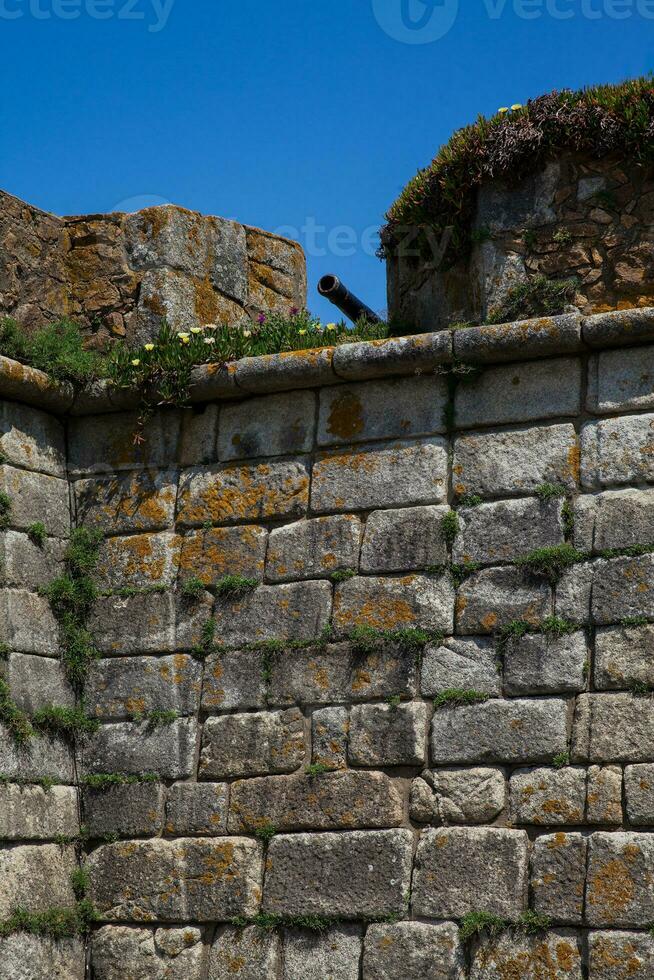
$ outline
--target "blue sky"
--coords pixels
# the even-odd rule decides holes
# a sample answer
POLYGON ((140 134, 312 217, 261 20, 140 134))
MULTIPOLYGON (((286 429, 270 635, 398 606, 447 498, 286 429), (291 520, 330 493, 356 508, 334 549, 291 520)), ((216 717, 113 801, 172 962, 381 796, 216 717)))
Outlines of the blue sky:
POLYGON ((374 255, 375 235, 385 211, 417 168, 427 164, 454 129, 497 108, 550 90, 638 76, 654 68, 654 0, 392 0, 0 0, 1 187, 58 214, 97 212, 168 202, 292 234, 308 248, 309 308, 330 319, 333 309, 314 292, 319 276, 334 271, 374 309, 385 308, 385 269, 374 255))

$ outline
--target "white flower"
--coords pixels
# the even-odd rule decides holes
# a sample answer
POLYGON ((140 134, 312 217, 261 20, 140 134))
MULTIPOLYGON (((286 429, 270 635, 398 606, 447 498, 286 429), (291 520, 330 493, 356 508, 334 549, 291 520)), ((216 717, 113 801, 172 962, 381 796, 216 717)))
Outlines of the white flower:
POLYGON ((211 345, 215 344, 215 338, 211 337, 208 337, 203 340, 204 344, 211 345))
POLYGON ((252 335, 252 331, 248 330, 244 330, 243 332, 243 336, 246 338, 250 338, 252 335))

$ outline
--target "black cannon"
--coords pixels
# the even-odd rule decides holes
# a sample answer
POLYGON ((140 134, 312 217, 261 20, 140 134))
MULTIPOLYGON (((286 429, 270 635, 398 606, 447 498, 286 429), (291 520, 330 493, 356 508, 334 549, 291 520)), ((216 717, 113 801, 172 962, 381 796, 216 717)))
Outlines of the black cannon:
POLYGON ((332 303, 347 317, 354 323, 363 317, 372 324, 381 322, 380 318, 367 306, 347 289, 335 275, 326 275, 321 278, 318 284, 318 292, 332 303))

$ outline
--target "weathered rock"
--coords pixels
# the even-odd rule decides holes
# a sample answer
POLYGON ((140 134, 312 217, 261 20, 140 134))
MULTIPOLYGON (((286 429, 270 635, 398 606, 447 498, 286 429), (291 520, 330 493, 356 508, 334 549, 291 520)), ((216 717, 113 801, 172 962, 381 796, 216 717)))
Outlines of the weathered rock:
POLYGON ((566 716, 566 702, 558 699, 534 700, 525 699, 507 700, 494 699, 482 704, 437 710, 433 715, 430 741, 432 762, 439 765, 481 763, 531 764, 551 762, 554 757, 566 751, 567 743, 566 716))
POLYGON ((164 815, 165 787, 157 782, 146 781, 142 782, 114 785, 103 788, 84 787, 82 793, 84 820, 92 837, 96 838, 111 837, 157 836, 162 831, 164 815))
POLYGON ((299 704, 322 704, 347 700, 350 696, 350 689, 353 670, 353 657, 349 643, 341 643, 296 650, 283 650, 274 652, 268 656, 269 681, 267 699, 269 706, 289 707, 299 704))
POLYGON ((448 577, 437 579, 424 576, 408 575, 401 578, 356 577, 337 586, 334 599, 333 623, 336 629, 346 633, 356 626, 367 626, 382 630, 402 629, 415 627, 430 630, 452 631, 454 605, 454 589, 448 577))
POLYGON ((301 766, 305 757, 303 721, 301 712, 297 708, 283 712, 268 712, 223 716, 210 718, 205 722, 199 766, 200 776, 205 779, 216 779, 293 772, 301 766))
POLYGON ((4 584, 37 591, 63 571, 64 542, 55 538, 47 538, 40 547, 32 542, 27 534, 9 530, 0 533, 0 567, 4 584))
POLYGON ((66 677, 64 666, 60 661, 40 656, 16 653, 11 653, 4 661, 0 660, 0 674, 8 683, 12 699, 22 712, 32 715, 43 708, 54 704, 64 707, 74 707, 75 701, 74 693, 66 677))
POLYGON ((491 823, 504 810, 506 799, 506 781, 500 769, 466 768, 457 770, 427 770, 412 782, 410 798, 410 817, 416 822, 437 825, 491 823))
POLYGON ((412 890, 412 908, 414 915, 438 919, 460 918, 469 912, 480 909, 499 916, 515 918, 524 910, 527 900, 528 840, 525 831, 484 828, 443 828, 423 831, 417 847, 412 890))
POLYGON ((577 699, 573 728, 572 753, 573 761, 598 763, 615 762, 636 763, 654 761, 654 700, 646 697, 636 697, 630 694, 608 694, 582 694, 577 699))
POLYGON ((197 724, 194 719, 182 718, 153 728, 147 722, 139 723, 124 722, 101 726, 98 731, 87 739, 81 753, 83 767, 86 774, 97 774, 106 773, 109 759, 114 771, 130 775, 139 775, 145 772, 158 774, 162 779, 186 779, 193 773, 197 735, 197 724))
POLYGON ((204 948, 200 930, 188 927, 183 929, 159 928, 155 930, 134 928, 122 926, 103 926, 94 933, 92 939, 92 958, 94 977, 98 980, 201 980, 204 954, 204 948))
POLYGON ((140 842, 126 842, 104 845, 93 852, 88 861, 90 876, 89 896, 104 921, 225 921, 239 915, 253 916, 258 909, 262 869, 261 848, 254 840, 235 837, 226 840, 189 839, 181 838, 171 842, 158 839, 140 842))
POLYGON ((153 469, 117 474, 107 479, 93 479, 79 480, 73 484, 78 522, 88 527, 99 529, 106 533, 119 534, 165 530, 173 525, 177 487, 177 471, 166 469, 160 470, 153 469))
POLYGON ((167 794, 165 828, 166 833, 173 836, 199 835, 214 836, 225 834, 227 830, 227 804, 228 790, 226 784, 216 783, 207 783, 179 782, 170 787, 167 794))
POLYGON ((423 765, 425 761, 427 714, 426 706, 418 701, 410 704, 390 705, 380 704, 356 705, 351 709, 348 751, 349 761, 355 766, 384 767, 406 765, 423 765))
POLYGON ((581 550, 599 552, 612 549, 624 549, 653 543, 652 522, 654 518, 654 490, 627 489, 611 490, 594 495, 585 495, 578 498, 575 504, 575 546, 581 550))
POLYGON ((488 367, 477 377, 457 386, 455 401, 455 419, 458 428, 515 423, 577 414, 580 408, 581 396, 581 375, 580 362, 574 358, 561 358, 500 366, 488 367))
POLYGON ((465 980, 465 963, 464 954, 457 927, 454 923, 431 924, 416 922, 401 922, 387 925, 375 923, 368 928, 365 941, 363 967, 366 980, 423 980, 427 977, 437 980, 465 980))
POLYGON ((314 711, 312 715, 312 763, 335 770, 347 768, 347 746, 349 727, 349 714, 347 709, 343 707, 332 707, 314 711))
POLYGON ((239 928, 225 926, 218 929, 211 950, 208 976, 209 980, 232 980, 236 976, 240 980, 262 980, 269 977, 276 977, 279 964, 281 960, 281 937, 277 931, 267 931, 254 926, 239 928))
POLYGON ((522 637, 510 639, 505 648, 504 669, 505 691, 507 695, 534 695, 558 693, 578 693, 585 689, 589 658, 585 636, 581 631, 567 635, 553 636, 538 634, 528 634, 522 637))
POLYGON ((328 773, 312 777, 307 775, 275 776, 237 781, 231 785, 229 828, 230 833, 254 833, 258 829, 271 826, 279 832, 370 828, 374 829, 399 826, 403 819, 403 799, 390 778, 382 773, 349 771, 328 773))
POLYGON ((462 508, 459 512, 459 531, 453 547, 453 561, 460 564, 473 562, 483 565, 494 565, 508 563, 539 548, 556 546, 563 543, 564 535, 562 515, 563 500, 557 499, 542 502, 536 499, 511 500, 482 504, 476 507, 462 508))
POLYGON ((431 644, 426 647, 424 652, 421 675, 421 691, 424 696, 433 697, 446 689, 473 690, 495 696, 502 696, 501 670, 491 642, 484 639, 468 639, 453 637, 446 640, 441 645, 431 644))
POLYGON ((558 923, 581 925, 583 920, 584 893, 588 839, 581 834, 560 832, 555 834, 539 836, 535 841, 531 858, 531 882, 532 898, 535 911, 558 923))
POLYGON ((366 383, 323 388, 320 393, 320 405, 318 425, 318 445, 357 443, 386 438, 405 438, 444 432, 443 412, 448 399, 447 385, 443 376, 426 376, 400 380, 371 381, 366 383))
POLYGON ((317 638, 329 621, 332 603, 332 588, 329 582, 311 581, 268 586, 263 585, 237 599, 218 598, 215 605, 216 639, 225 645, 233 647, 270 640, 292 640, 307 641, 317 638))
POLYGON ((308 506, 309 478, 307 467, 303 460, 283 461, 272 460, 265 463, 242 466, 194 467, 184 471, 180 477, 177 518, 181 527, 197 527, 209 522, 226 525, 247 521, 266 519, 296 519, 305 515, 308 506))
POLYGON ((266 559, 266 580, 273 582, 282 582, 328 576, 339 570, 357 571, 359 563, 359 552, 362 529, 358 518, 348 515, 320 518, 299 522, 275 529, 271 532, 266 559))
POLYGON ((654 825, 654 764, 640 764, 625 766, 624 779, 627 817, 632 825, 654 825))
POLYGON ((503 980, 516 971, 521 980, 540 980, 541 976, 553 980, 582 980, 582 962, 577 936, 573 933, 549 932, 543 935, 530 936, 517 933, 506 933, 481 945, 475 952, 470 973, 470 980, 503 980))
POLYGON ((349 698, 354 701, 358 701, 375 698, 385 698, 397 696, 415 697, 418 689, 419 665, 419 652, 404 645, 401 640, 392 641, 382 638, 370 644, 366 642, 360 645, 355 641, 351 644, 352 652, 351 676, 349 683, 349 698))
POLYGON ((79 821, 76 788, 65 786, 53 786, 48 789, 38 786, 20 785, 5 783, 0 786, 0 840, 50 840, 59 836, 75 837, 79 832, 79 821))
POLYGON ((584 624, 590 622, 590 608, 592 588, 594 579, 594 562, 576 564, 566 570, 562 575, 556 586, 555 593, 555 615, 574 623, 584 624))
POLYGON ((142 588, 172 586, 177 577, 182 539, 171 531, 155 534, 141 534, 107 538, 100 546, 97 572, 98 582, 102 589, 142 588))
POLYGON ((224 651, 220 650, 210 655, 205 662, 202 693, 202 709, 210 713, 234 710, 244 711, 250 709, 263 708, 265 704, 266 687, 264 672, 263 654, 259 651, 224 651))
POLYGON ((16 401, 4 401, 0 402, 0 451, 5 462, 25 470, 36 471, 58 477, 66 477, 66 450, 64 426, 60 420, 32 406, 23 405, 16 401))
POLYGON ((654 481, 654 434, 652 428, 654 414, 603 419, 586 423, 582 429, 582 453, 581 474, 583 487, 590 490, 619 485, 654 481))
POLYGON ((572 425, 563 424, 508 431, 472 433, 456 437, 453 467, 455 493, 461 496, 467 493, 477 493, 483 496, 510 496, 532 493, 544 483, 560 484, 571 490, 576 489, 579 472, 579 452, 576 435, 572 425))
POLYGON ((309 452, 313 446, 315 422, 315 394, 308 391, 296 391, 249 399, 238 403, 224 405, 221 410, 218 444, 218 454, 221 461, 309 452))
POLYGON ((654 916, 654 896, 649 885, 654 867, 654 844, 651 835, 620 832, 611 833, 599 832, 590 837, 585 909, 586 923, 592 927, 616 927, 647 926, 654 916))
POLYGON ((597 630, 596 637, 594 667, 594 685, 597 690, 615 690, 629 688, 638 683, 648 686, 654 685, 654 665, 651 655, 652 645, 654 641, 654 625, 604 628, 597 630))
POLYGON ((618 766, 591 766, 588 770, 586 820, 588 824, 609 825, 619 825, 623 822, 622 805, 622 769, 618 766))
POLYGON ((105 416, 101 415, 72 418, 69 423, 68 434, 68 469, 73 476, 85 476, 90 474, 148 468, 167 468, 176 459, 180 432, 180 411, 167 409, 157 412, 147 423, 143 434, 145 438, 137 443, 133 437, 138 428, 138 414, 134 412, 112 414, 110 426, 105 416))
POLYGON ((624 969, 628 969, 629 980, 647 980, 654 970, 654 937, 645 932, 602 931, 589 932, 589 963, 591 980, 622 980, 625 976, 624 969))
POLYGON ((514 620, 523 620, 535 626, 539 625, 550 612, 551 588, 544 582, 529 581, 520 569, 508 567, 484 569, 466 579, 459 588, 456 603, 457 631, 463 634, 490 634, 514 620))
POLYGON ((202 676, 202 666, 195 660, 184 653, 173 656, 159 657, 130 657, 103 659, 92 664, 85 687, 85 702, 88 712, 98 718, 111 719, 124 719, 145 716, 156 710, 175 711, 181 715, 195 714, 199 705, 202 676))
POLYGON ((47 600, 43 597, 21 589, 0 589, 0 640, 9 650, 55 657, 59 653, 58 626, 47 600))
POLYGON ((75 901, 70 876, 76 866, 74 849, 69 846, 61 847, 55 844, 17 846, 0 850, 0 872, 3 884, 0 893, 0 915, 4 920, 19 906, 31 912, 43 911, 56 906, 72 906, 75 901))
MULTIPOLYGON (((5 980, 64 980, 84 980, 86 972, 86 957, 84 943, 81 939, 62 939, 54 940, 21 932, 0 938, 0 962, 2 962, 5 980), (30 970, 29 974, 24 973, 26 968, 30 970)), ((98 975, 98 980, 109 980, 109 978, 98 975)))
POLYGON ((383 831, 358 831, 336 834, 332 833, 281 835, 273 838, 268 850, 263 905, 265 911, 285 915, 318 915, 348 919, 359 919, 363 917, 380 917, 404 913, 410 883, 413 837, 409 830, 398 829, 383 831))
POLYGON ((592 359, 589 374, 589 387, 587 397, 587 407, 590 412, 601 414, 637 410, 641 411, 654 408, 654 398, 651 381, 654 376, 654 346, 648 345, 630 348, 602 351, 592 359))
POLYGON ((4 491, 11 498, 10 526, 20 530, 26 530, 34 523, 43 522, 49 535, 63 538, 68 536, 71 524, 69 494, 68 486, 66 481, 55 477, 19 469, 0 464, 0 490, 4 491))
POLYGON ((599 624, 615 623, 629 617, 645 616, 654 618, 654 556, 649 554, 635 558, 618 558, 595 563, 591 608, 594 619, 599 624))
POLYGON ((447 479, 447 451, 445 439, 435 437, 431 439, 414 442, 381 443, 362 446, 355 451, 345 449, 319 453, 313 468, 311 498, 311 506, 318 513, 331 511, 342 512, 423 504, 442 503, 445 499, 447 479))
POLYGON ((152 592, 128 596, 113 596, 100 597, 93 607, 89 620, 89 628, 95 639, 101 653, 108 655, 127 655, 166 652, 175 653, 181 650, 192 650, 202 639, 202 627, 210 617, 213 601, 207 594, 191 604, 182 597, 177 600, 169 593, 152 592))
POLYGON ((441 522, 450 509, 444 506, 431 506, 379 511, 371 513, 366 522, 364 539, 361 554, 361 571, 366 572, 393 572, 411 570, 423 570, 446 562, 448 558, 447 549, 441 522))
POLYGON ((359 975, 362 947, 362 930, 360 926, 352 925, 342 925, 330 929, 323 934, 315 935, 297 930, 284 930, 284 959, 283 980, 358 980, 359 975))
POLYGON ((514 824, 529 824, 549 826, 560 825, 578 825, 583 823, 586 804, 586 770, 579 768, 566 768, 561 769, 543 768, 532 770, 514 771, 510 779, 511 819, 514 824))

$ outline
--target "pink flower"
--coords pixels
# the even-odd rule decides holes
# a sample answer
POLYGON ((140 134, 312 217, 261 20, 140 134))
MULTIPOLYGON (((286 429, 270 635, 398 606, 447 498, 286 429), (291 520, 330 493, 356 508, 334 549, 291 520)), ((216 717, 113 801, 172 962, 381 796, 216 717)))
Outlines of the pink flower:
POLYGON ((297 307, 293 306, 290 310, 290 314, 291 316, 295 316, 299 313, 299 309, 297 307))
POLYGON ((259 314, 257 317, 257 322, 261 325, 265 323, 266 321, 266 316, 263 314, 259 314))

